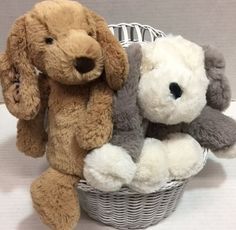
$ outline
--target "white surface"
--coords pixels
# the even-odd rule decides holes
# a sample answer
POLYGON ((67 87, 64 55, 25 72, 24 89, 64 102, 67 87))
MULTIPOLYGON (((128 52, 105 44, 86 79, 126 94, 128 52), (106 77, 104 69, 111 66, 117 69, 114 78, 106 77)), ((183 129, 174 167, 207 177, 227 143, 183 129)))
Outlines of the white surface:
MULTIPOLYGON (((148 228, 148 230, 212 230, 236 230, 236 160, 227 160, 217 159, 213 156, 211 156, 206 166, 202 172, 190 182, 176 211, 172 216, 155 226, 148 228)), ((45 159, 41 159, 35 160, 25 156, 17 151, 15 147, 16 120, 7 112, 4 105, 0 105, 0 224, 0 229, 7 230, 44 230, 48 229, 41 222, 31 206, 31 200, 29 190, 31 182, 47 168, 47 164, 45 159)), ((114 228, 105 226, 92 220, 84 214, 83 214, 78 227, 79 230, 110 230, 114 228)), ((231 107, 226 113, 236 118, 236 103, 234 102, 231 107)))

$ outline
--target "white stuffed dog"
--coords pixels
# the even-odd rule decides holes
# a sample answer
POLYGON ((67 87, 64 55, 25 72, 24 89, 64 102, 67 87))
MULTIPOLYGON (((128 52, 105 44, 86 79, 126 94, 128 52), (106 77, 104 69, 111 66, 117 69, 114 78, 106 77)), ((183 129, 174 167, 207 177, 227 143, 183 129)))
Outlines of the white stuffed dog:
POLYGON ((129 47, 127 51, 129 59, 130 69, 129 77, 124 88, 119 91, 114 99, 113 117, 114 121, 114 130, 111 142, 95 150, 88 154, 85 160, 84 175, 88 183, 100 190, 105 191, 115 191, 120 189, 123 185, 127 185, 138 192, 147 193, 153 192, 165 183, 173 179, 182 179, 190 177, 198 172, 202 168, 204 160, 203 154, 203 150, 199 143, 188 134, 176 133, 168 136, 168 138, 162 141, 152 138, 148 138, 144 139, 148 121, 170 125, 174 125, 183 122, 189 123, 199 116, 206 103, 206 93, 209 82, 206 75, 204 61, 204 51, 201 47, 179 36, 169 36, 150 43, 129 47), (139 148, 142 152, 138 153, 139 148))

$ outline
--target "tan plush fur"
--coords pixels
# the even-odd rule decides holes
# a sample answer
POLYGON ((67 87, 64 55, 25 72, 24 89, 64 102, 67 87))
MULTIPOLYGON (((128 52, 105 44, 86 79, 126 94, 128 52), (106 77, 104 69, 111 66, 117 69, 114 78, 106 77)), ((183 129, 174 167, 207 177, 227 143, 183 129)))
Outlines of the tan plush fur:
MULTIPOLYGON (((8 39, 6 52, 0 56, 0 77, 6 106, 13 115, 20 119, 18 123, 17 146, 24 153, 33 157, 40 157, 44 155, 45 151, 51 167, 33 183, 31 190, 34 206, 43 220, 51 229, 62 230, 73 229, 79 219, 79 205, 75 185, 82 176, 83 160, 88 151, 101 146, 110 139, 112 132, 112 99, 113 91, 121 88, 127 76, 128 64, 126 55, 121 46, 112 35, 103 19, 93 12, 74 1, 66 0, 48 0, 39 3, 29 12, 17 20, 13 26, 8 39), (87 71, 78 70, 75 64, 79 58, 86 58, 92 61, 92 67, 87 71), (37 75, 36 67, 42 73, 37 75)), ((86 67, 87 63, 83 63, 82 69, 86 67)))
POLYGON ((40 109, 38 113, 34 119, 30 120, 19 120, 17 126, 17 146, 19 150, 27 155, 34 157, 40 157, 44 155, 46 149, 46 145, 48 137, 45 128, 45 119, 46 121, 45 115, 48 105, 49 88, 48 81, 47 77, 41 74, 37 77, 39 78, 39 83, 38 81, 40 94, 41 104, 40 109))
POLYGON ((60 172, 50 168, 34 182, 31 187, 31 192, 34 203, 35 208, 41 215, 43 221, 47 224, 53 229, 69 230, 74 228, 78 219, 79 219, 80 214, 77 191, 74 188, 78 180, 78 178, 64 174, 60 173, 60 172), (48 218, 44 218, 45 215, 48 218), (51 198, 53 194, 53 199, 51 198))

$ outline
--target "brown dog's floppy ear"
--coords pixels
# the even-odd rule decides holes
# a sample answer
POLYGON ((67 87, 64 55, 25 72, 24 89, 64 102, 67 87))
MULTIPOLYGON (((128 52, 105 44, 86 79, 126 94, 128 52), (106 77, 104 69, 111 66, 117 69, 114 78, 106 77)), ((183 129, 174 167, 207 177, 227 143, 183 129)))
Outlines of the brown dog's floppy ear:
POLYGON ((225 75, 225 61, 223 55, 216 49, 209 46, 203 46, 203 48, 205 52, 205 67, 207 76, 210 82, 209 85, 207 92, 207 104, 211 107, 220 111, 224 110, 229 106, 231 98, 231 92, 228 80, 225 75))
POLYGON ((8 38, 7 48, 5 53, 0 57, 0 70, 1 82, 3 90, 3 94, 6 105, 10 112, 15 116, 20 119, 27 120, 34 118, 37 114, 39 110, 40 104, 40 98, 38 86, 38 80, 35 71, 34 67, 28 58, 27 49, 27 43, 25 21, 25 15, 16 21, 12 29, 8 38))
POLYGON ((128 61, 127 56, 124 50, 118 41, 113 35, 109 29, 107 24, 103 18, 99 16, 95 13, 94 12, 87 9, 89 12, 89 14, 87 14, 92 16, 95 23, 96 30, 97 40, 100 44, 102 48, 104 53, 105 63, 105 69, 106 77, 108 84, 113 90, 117 90, 121 88, 123 85, 127 77, 128 73, 128 61))

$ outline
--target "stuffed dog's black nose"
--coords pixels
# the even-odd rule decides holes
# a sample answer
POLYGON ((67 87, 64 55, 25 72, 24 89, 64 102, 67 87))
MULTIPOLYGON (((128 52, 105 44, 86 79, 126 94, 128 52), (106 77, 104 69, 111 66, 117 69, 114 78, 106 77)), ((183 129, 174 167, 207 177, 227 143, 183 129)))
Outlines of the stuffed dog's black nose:
POLYGON ((76 58, 75 61, 74 65, 78 72, 80 72, 82 74, 89 72, 94 69, 95 65, 95 64, 94 60, 86 57, 79 57, 81 58, 76 58))
POLYGON ((170 83, 169 88, 169 89, 171 93, 174 97, 176 99, 180 98, 183 92, 179 85, 177 83, 173 82, 174 83, 170 83))

